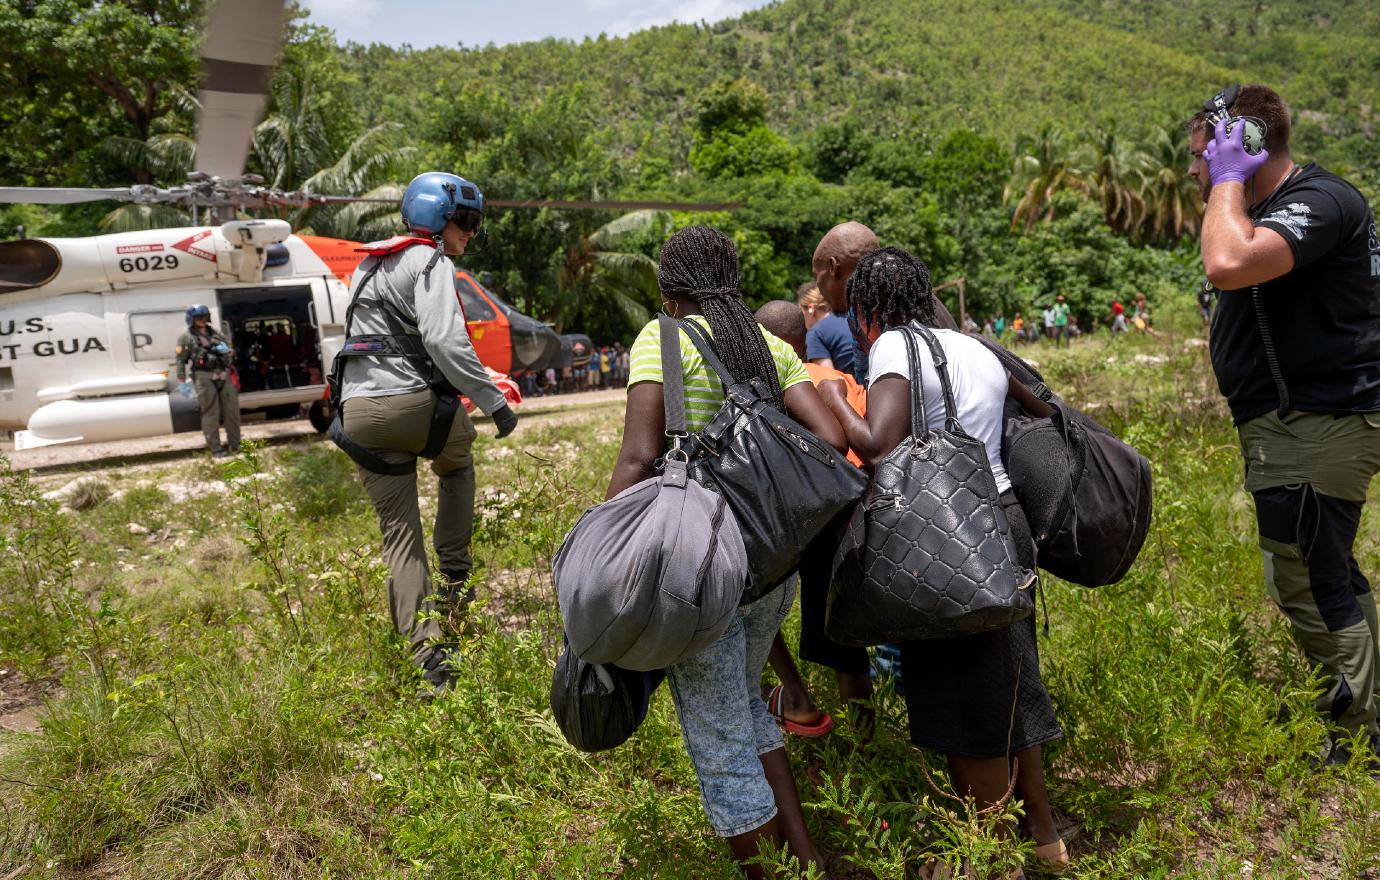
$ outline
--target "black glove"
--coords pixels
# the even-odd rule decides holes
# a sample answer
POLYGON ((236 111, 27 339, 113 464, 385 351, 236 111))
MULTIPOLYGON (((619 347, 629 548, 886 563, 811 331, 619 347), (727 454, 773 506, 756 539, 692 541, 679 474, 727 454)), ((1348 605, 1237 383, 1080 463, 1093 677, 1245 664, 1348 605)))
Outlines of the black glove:
POLYGON ((509 435, 516 429, 518 422, 518 417, 509 406, 505 403, 500 409, 494 412, 491 416, 497 428, 497 437, 501 439, 509 435))

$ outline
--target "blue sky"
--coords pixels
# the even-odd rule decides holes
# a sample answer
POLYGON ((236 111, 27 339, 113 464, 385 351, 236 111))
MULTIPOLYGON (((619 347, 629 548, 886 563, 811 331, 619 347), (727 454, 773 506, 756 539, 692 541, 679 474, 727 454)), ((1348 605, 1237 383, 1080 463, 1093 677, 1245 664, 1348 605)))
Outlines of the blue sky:
POLYGON ((434 0, 425 3, 412 0, 303 0, 313 22, 333 28, 341 41, 381 42, 397 46, 407 42, 418 48, 462 42, 467 46, 534 40, 549 36, 577 39, 602 33, 619 36, 641 29, 670 22, 717 21, 766 4, 769 0, 505 0, 434 0))

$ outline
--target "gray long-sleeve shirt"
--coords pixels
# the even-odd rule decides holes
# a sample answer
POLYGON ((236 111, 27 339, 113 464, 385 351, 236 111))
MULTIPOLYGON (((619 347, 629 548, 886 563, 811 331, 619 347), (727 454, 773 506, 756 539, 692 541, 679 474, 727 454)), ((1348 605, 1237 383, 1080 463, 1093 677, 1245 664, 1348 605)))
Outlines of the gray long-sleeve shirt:
MULTIPOLYGON (((415 246, 382 257, 383 265, 371 278, 368 289, 360 293, 359 286, 380 257, 367 257, 354 272, 351 295, 388 302, 409 332, 414 326, 437 369, 457 389, 466 395, 487 415, 505 406, 505 399, 478 358, 471 343, 456 288, 453 263, 443 255, 426 275, 424 270, 434 254, 432 247, 415 246)), ((342 395, 343 402, 353 397, 384 397, 417 391, 427 387, 426 377, 418 373, 406 358, 350 357, 345 364, 342 395)), ((352 323, 347 332, 352 335, 388 335, 390 330, 382 310, 362 302, 355 310, 352 323)))

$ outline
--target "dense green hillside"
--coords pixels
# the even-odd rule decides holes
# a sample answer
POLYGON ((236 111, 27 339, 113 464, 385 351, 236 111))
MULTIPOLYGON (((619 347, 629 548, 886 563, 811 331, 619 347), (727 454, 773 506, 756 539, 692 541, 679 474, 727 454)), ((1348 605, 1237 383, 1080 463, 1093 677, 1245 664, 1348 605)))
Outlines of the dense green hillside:
POLYGON ((633 147, 650 135, 672 148, 683 143, 695 95, 720 76, 746 76, 768 90, 770 123, 793 135, 807 134, 823 122, 851 112, 867 116, 880 131, 898 130, 915 118, 934 132, 967 126, 1012 144, 1019 134, 1050 122, 1072 130, 1116 124, 1135 134, 1166 120, 1180 120, 1221 84, 1233 79, 1276 82, 1301 110, 1342 113, 1376 93, 1380 48, 1371 37, 1380 30, 1380 15, 1368 3, 1262 4, 1236 0, 1143 3, 1043 0, 1033 3, 931 0, 875 3, 858 0, 788 0, 713 26, 671 25, 613 39, 601 37, 577 43, 553 40, 497 47, 400 52, 385 46, 352 47, 354 69, 372 82, 391 82, 373 116, 407 120, 422 128, 461 91, 492 90, 518 103, 535 100, 543 90, 581 86, 599 123, 619 127, 633 147))
MULTIPOLYGON (((700 219, 730 230, 742 252, 746 290, 756 301, 786 294, 806 277, 812 245, 829 226, 850 216, 870 223, 886 241, 920 252, 940 279, 966 277, 969 302, 981 311, 1030 309, 1063 291, 1085 320, 1101 319, 1111 298, 1143 292, 1165 301, 1194 287, 1194 238, 1201 202, 1187 169, 1181 123, 1214 90, 1232 80, 1274 83, 1295 106, 1295 156, 1321 161, 1379 197, 1380 9, 1374 3, 1228 0, 895 0, 785 0, 722 23, 668 25, 617 38, 419 50, 347 45, 300 13, 293 25, 249 167, 281 187, 380 194, 428 167, 451 167, 479 181, 491 197, 566 198, 655 197, 743 204, 732 214, 648 218, 616 245, 651 257, 667 230, 700 219)), ((195 39, 206 2, 34 0, 0 4, 0 41, 18 51, 0 70, 0 88, 20 99, 0 106, 0 184, 64 185, 177 184, 189 169, 195 39), (108 94, 111 83, 147 97, 148 112, 131 113, 108 94)), ((603 338, 629 337, 657 301, 645 278, 618 277, 590 243, 611 212, 494 212, 487 244, 468 260, 521 308, 565 328, 577 326, 603 338)), ((108 204, 52 210, 0 209, 0 236, 23 222, 32 234, 90 234, 98 229, 190 222, 176 209, 106 215, 108 204)), ((284 215, 298 228, 359 239, 392 233, 397 215, 321 208, 284 215)))

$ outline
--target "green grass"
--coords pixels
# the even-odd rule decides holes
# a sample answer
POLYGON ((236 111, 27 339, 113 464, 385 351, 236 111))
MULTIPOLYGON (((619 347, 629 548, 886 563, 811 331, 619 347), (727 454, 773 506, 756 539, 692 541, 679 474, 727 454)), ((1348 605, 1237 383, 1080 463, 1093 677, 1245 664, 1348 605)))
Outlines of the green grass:
MULTIPOLYGON (((565 745, 547 709, 547 694, 560 636, 548 561, 578 512, 602 497, 622 427, 619 405, 528 419, 515 437, 497 442, 481 427, 475 555, 485 601, 462 637, 466 657, 453 692, 428 702, 389 625, 374 517, 344 456, 321 441, 258 451, 224 466, 198 460, 84 474, 79 505, 41 499, 72 479, 0 472, 0 666, 62 688, 42 709, 40 735, 0 734, 0 877, 599 877, 734 878, 736 871, 704 820, 672 707, 663 688, 639 734, 611 754, 583 755, 565 745)), ((1281 619, 1265 600, 1249 500, 1239 488, 1239 454, 1202 349, 1183 334, 1157 338, 1083 340, 1069 352, 1028 348, 1056 389, 1137 444, 1153 460, 1157 516, 1141 558, 1123 583, 1096 591, 1050 583, 1050 636, 1041 643, 1043 670, 1067 738, 1046 752, 1054 803, 1080 827, 1071 878, 1380 877, 1380 787, 1353 768, 1316 773, 1306 763, 1325 731, 1310 709, 1310 679, 1281 619)), ((845 720, 830 738, 789 743, 810 825, 842 877, 912 878, 927 856, 963 854, 988 867, 1026 857, 944 793, 941 763, 907 745, 902 700, 882 688, 878 739, 859 749, 845 720)), ((1362 567, 1380 573, 1375 506, 1362 524, 1362 567)), ((826 708, 839 709, 829 674, 804 670, 826 708)))

